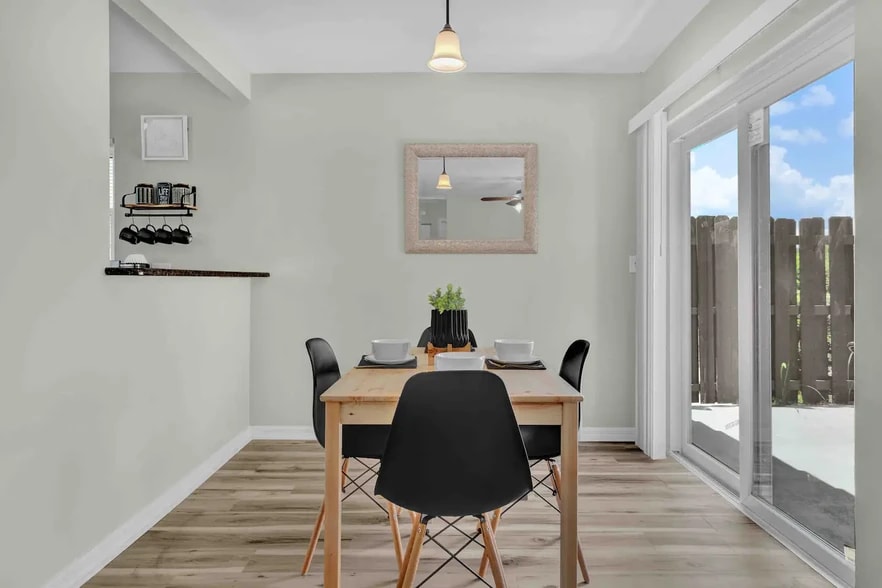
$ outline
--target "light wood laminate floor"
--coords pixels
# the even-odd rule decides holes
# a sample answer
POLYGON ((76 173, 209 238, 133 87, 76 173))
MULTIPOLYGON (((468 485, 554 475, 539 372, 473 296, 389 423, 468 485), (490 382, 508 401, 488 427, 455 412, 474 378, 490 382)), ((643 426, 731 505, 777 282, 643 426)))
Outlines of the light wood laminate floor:
MULTIPOLYGON (((581 444, 580 449, 580 532, 594 588, 811 588, 831 585, 676 462, 649 460, 631 444, 581 444)), ((308 577, 298 574, 323 493, 323 452, 316 442, 253 441, 179 506, 86 584, 88 588, 127 587, 174 588, 195 587, 277 588, 316 587, 322 584, 321 542, 308 577)), ((542 588, 558 585, 558 514, 536 498, 516 506, 503 520, 497 534, 509 587, 542 588)), ((343 585, 355 587, 394 586, 397 572, 390 531, 385 515, 365 497, 354 497, 343 505, 343 585)), ((481 586, 466 571, 452 562, 426 586, 481 586)), ((443 559, 441 549, 425 546, 417 583, 443 559)), ((477 564, 481 554, 475 545, 464 552, 467 563, 477 564)), ((441 539, 449 546, 457 545, 457 537, 446 532, 441 539)), ((408 517, 401 515, 402 533, 409 533, 408 517)), ((462 528, 474 529, 472 521, 462 528)))

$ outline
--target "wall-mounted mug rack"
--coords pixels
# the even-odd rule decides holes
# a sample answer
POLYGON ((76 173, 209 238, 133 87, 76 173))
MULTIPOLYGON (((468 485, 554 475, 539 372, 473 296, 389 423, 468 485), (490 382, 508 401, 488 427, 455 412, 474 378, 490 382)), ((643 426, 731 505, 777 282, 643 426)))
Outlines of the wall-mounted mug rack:
POLYGON ((174 217, 192 217, 194 211, 198 210, 196 203, 196 198, 197 190, 196 186, 191 186, 189 192, 180 195, 180 201, 173 203, 165 203, 161 204, 140 202, 140 203, 127 202, 127 197, 136 197, 136 192, 127 193, 122 196, 121 207, 128 210, 125 214, 126 217, 161 217, 169 216, 174 217))

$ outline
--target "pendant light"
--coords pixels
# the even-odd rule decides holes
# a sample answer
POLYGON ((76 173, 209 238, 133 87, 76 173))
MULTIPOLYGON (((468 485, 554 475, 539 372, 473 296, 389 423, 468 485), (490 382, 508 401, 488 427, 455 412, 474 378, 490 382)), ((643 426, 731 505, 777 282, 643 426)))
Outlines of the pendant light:
POLYGON ((446 172, 446 157, 442 157, 442 166, 443 164, 442 172, 439 176, 437 184, 435 189, 448 190, 452 189, 452 187, 449 176, 446 172))
POLYGON ((428 67, 434 71, 445 73, 452 73, 461 71, 466 68, 466 63, 462 56, 459 38, 455 31, 450 27, 450 19, 449 0, 446 0, 446 24, 436 37, 434 52, 428 63, 428 67))

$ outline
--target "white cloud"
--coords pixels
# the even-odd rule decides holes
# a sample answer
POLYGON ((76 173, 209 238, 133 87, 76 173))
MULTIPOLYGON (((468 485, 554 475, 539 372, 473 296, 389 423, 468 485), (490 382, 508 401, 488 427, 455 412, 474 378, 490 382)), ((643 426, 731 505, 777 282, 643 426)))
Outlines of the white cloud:
POLYGON ((777 141, 794 143, 802 145, 806 145, 816 143, 825 143, 827 139, 821 132, 814 128, 796 129, 788 129, 774 124, 770 130, 771 138, 777 141))
MULTIPOLYGON (((833 176, 827 183, 820 183, 797 170, 786 160, 787 149, 776 144, 769 147, 772 215, 793 218, 844 216, 854 216, 854 174, 833 176)), ((738 176, 725 177, 710 165, 696 166, 693 158, 691 170, 691 212, 692 216, 709 215, 721 215, 736 216, 738 211, 738 176)))
POLYGON ((777 210, 800 211, 799 217, 820 216, 826 218, 830 216, 852 216, 854 209, 854 174, 833 176, 827 184, 821 184, 792 167, 786 160, 787 151, 784 147, 772 145, 770 149, 770 176, 773 200, 772 207, 774 216, 777 210))
POLYGON ((852 137, 854 134, 854 110, 849 115, 849 116, 841 120, 839 124, 839 133, 843 136, 848 137, 852 137))
POLYGON ((726 215, 733 216, 737 215, 738 205, 738 180, 737 175, 730 177, 723 177, 712 167, 706 165, 695 169, 693 159, 693 167, 691 171, 691 212, 692 216, 711 215, 726 215))
POLYGON ((818 106, 829 106, 835 104, 835 97, 827 88, 824 84, 817 84, 810 87, 801 101, 801 105, 805 107, 818 106))
POLYGON ((786 100, 781 100, 770 107, 770 115, 783 115, 788 113, 792 111, 798 107, 794 102, 784 99, 786 100))

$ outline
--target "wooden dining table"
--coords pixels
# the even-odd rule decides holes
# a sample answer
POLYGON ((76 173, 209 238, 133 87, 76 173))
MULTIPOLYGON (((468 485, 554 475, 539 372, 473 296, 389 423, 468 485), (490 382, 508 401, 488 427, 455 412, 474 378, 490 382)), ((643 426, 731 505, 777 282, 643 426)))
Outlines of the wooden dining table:
MULTIPOLYGON (((420 348, 411 351, 418 359, 418 368, 354 368, 345 374, 320 397, 325 404, 325 477, 324 588, 338 588, 341 584, 341 556, 342 426, 352 424, 389 425, 392 419, 405 382, 416 373, 433 370, 424 349, 420 348)), ((562 473, 560 535, 560 587, 575 588, 577 581, 578 456, 579 403, 583 396, 550 368, 546 370, 508 369, 492 370, 505 382, 519 425, 559 425, 561 429, 561 465, 562 473)), ((478 350, 487 356, 493 355, 492 350, 478 350)))

